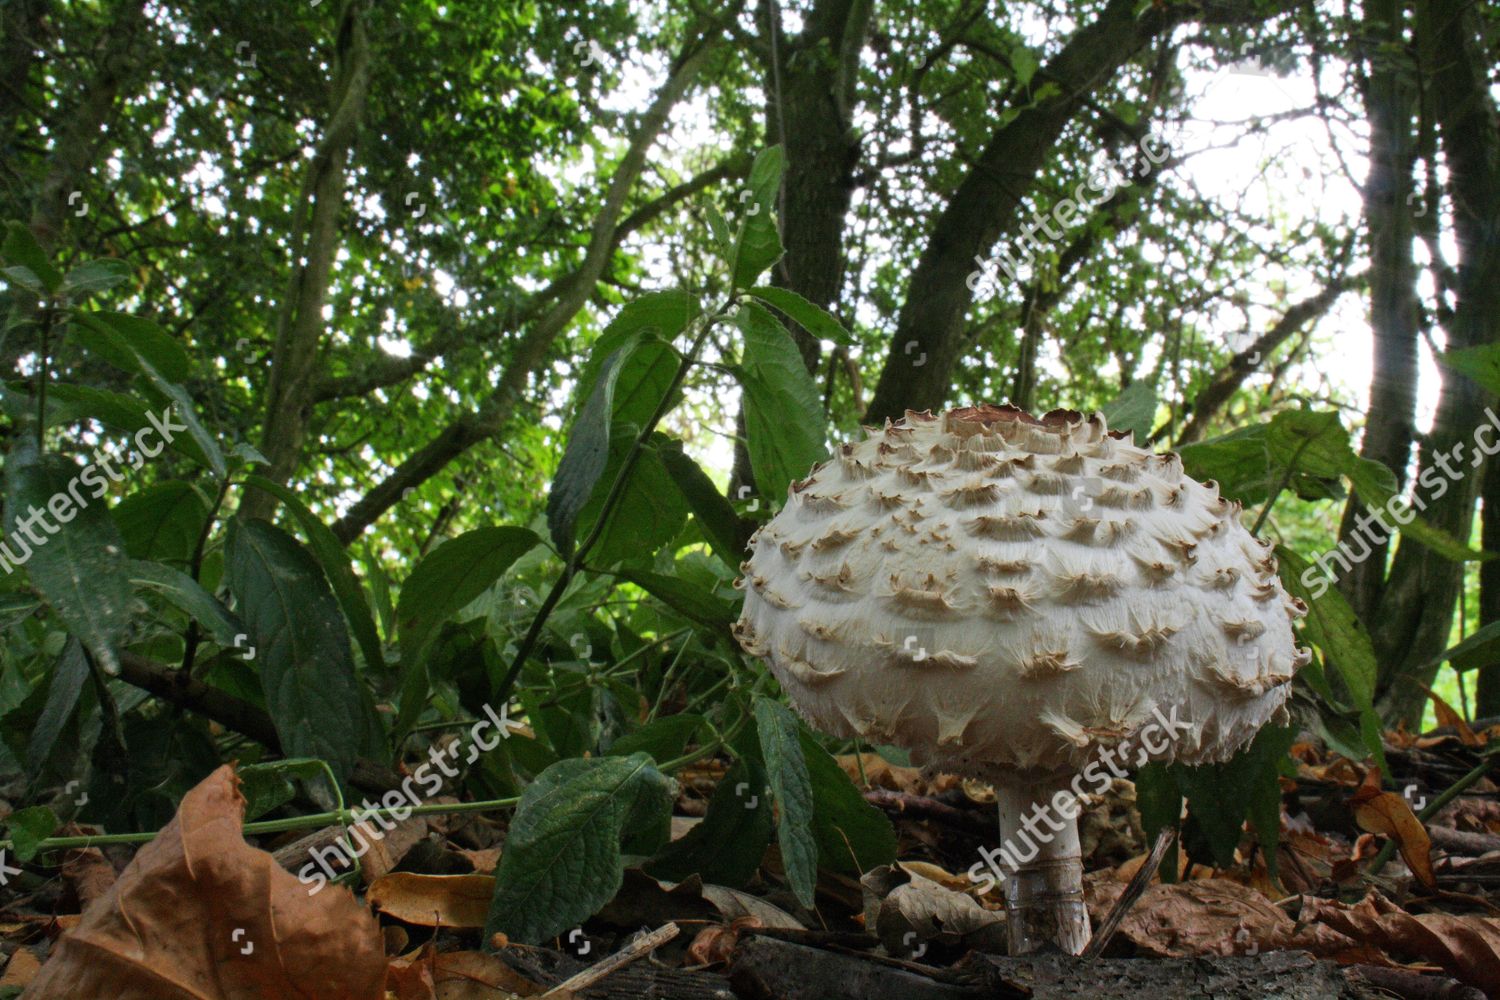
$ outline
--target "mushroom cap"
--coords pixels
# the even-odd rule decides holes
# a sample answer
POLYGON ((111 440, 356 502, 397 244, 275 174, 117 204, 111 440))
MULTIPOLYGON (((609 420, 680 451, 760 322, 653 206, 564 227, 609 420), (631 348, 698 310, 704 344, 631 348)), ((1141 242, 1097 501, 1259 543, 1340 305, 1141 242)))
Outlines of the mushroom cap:
POLYGON ((1179 456, 1152 452, 1107 429, 1103 416, 1058 410, 1038 419, 1014 407, 981 406, 890 421, 789 487, 787 505, 755 534, 740 582, 746 601, 734 632, 747 652, 764 658, 806 720, 831 734, 902 746, 930 768, 1002 783, 1020 770, 1028 775, 1077 773, 1107 748, 1115 747, 1131 767, 1152 760, 1203 763, 1226 760, 1273 717, 1285 719, 1290 680, 1311 654, 1296 647, 1292 623, 1306 608, 1282 589, 1271 548, 1240 524, 1241 506, 1184 474, 1179 456))

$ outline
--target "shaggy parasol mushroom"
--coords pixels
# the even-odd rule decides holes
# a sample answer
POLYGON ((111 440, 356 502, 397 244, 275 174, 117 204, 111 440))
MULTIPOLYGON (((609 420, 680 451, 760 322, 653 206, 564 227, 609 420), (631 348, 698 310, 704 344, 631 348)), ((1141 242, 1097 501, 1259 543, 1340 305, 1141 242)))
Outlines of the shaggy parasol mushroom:
POLYGON ((1241 506, 1184 474, 1178 455, 1152 453, 1107 430, 1103 416, 1056 410, 1039 419, 1013 407, 980 406, 934 415, 912 412, 852 445, 790 487, 786 506, 754 535, 742 582, 746 602, 735 633, 746 650, 766 660, 805 719, 831 734, 906 747, 918 764, 991 782, 998 790, 1003 844, 1046 842, 1011 853, 1005 885, 1012 952, 1032 951, 1049 941, 1075 955, 1088 943, 1075 803, 1063 789, 1111 754, 1127 752, 1133 765, 1150 760, 1204 763, 1226 760, 1274 716, 1284 719, 1290 679, 1310 654, 1296 648, 1291 622, 1306 609, 1282 589, 1268 544, 1253 537, 1240 522, 1241 506), (1148 730, 1164 724, 1167 738, 1152 740, 1148 730))

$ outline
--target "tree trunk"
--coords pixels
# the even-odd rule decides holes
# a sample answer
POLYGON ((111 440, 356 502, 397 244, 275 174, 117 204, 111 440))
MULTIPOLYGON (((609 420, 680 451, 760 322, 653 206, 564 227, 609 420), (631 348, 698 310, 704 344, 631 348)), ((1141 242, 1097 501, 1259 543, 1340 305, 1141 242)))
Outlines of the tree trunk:
MULTIPOLYGON (((1490 461, 1487 466, 1482 491, 1482 549, 1488 552, 1500 552, 1500 462, 1490 461)), ((1481 627, 1500 620, 1500 560, 1491 560, 1480 565, 1479 623, 1481 627)), ((1481 666, 1478 672, 1474 717, 1480 718, 1500 716, 1500 662, 1481 666)))
MULTIPOLYGON (((336 70, 329 121, 304 177, 291 242, 291 278, 280 312, 267 397, 267 407, 261 450, 270 462, 264 474, 276 483, 287 483, 299 465, 321 371, 321 351, 325 327, 324 312, 335 254, 338 247, 348 157, 364 113, 370 73, 363 0, 352 0, 343 11, 338 35, 336 70)), ((250 491, 242 502, 241 510, 247 517, 268 516, 276 504, 274 497, 262 491, 250 491)))
MULTIPOLYGON (((1370 127, 1370 158, 1363 198, 1370 259, 1370 320, 1374 343, 1372 377, 1361 451, 1362 457, 1383 463, 1405 482, 1413 441, 1417 382, 1418 318, 1412 210, 1409 203, 1413 190, 1413 119, 1416 109, 1413 68, 1405 52, 1406 4, 1401 0, 1370 0, 1365 4, 1363 27, 1368 53, 1368 79, 1363 96, 1370 127)), ((1340 581, 1340 587, 1361 619, 1371 621, 1383 589, 1389 541, 1381 540, 1369 559, 1359 564, 1340 581)), ((1356 530, 1356 518, 1367 512, 1357 497, 1351 497, 1341 521, 1340 542, 1356 530)))
MULTIPOLYGON (((1449 172, 1448 188, 1459 255, 1454 312, 1445 330, 1450 351, 1500 341, 1500 173, 1500 142, 1495 105, 1487 89, 1488 64, 1478 10, 1463 0, 1431 0, 1418 8, 1417 25, 1423 63, 1428 72, 1439 136, 1449 172)), ((1381 711, 1389 721, 1419 722, 1427 696, 1417 684, 1430 685, 1437 671, 1431 660, 1449 644, 1454 603, 1462 586, 1461 568, 1403 535, 1377 613, 1369 619, 1380 660, 1378 688, 1381 711)), ((1441 481, 1449 488, 1440 497, 1418 488, 1417 501, 1427 500, 1426 519, 1463 542, 1469 539, 1484 455, 1474 448, 1473 434, 1494 397, 1471 379, 1446 370, 1434 430, 1421 447, 1418 480, 1422 487, 1441 481)))

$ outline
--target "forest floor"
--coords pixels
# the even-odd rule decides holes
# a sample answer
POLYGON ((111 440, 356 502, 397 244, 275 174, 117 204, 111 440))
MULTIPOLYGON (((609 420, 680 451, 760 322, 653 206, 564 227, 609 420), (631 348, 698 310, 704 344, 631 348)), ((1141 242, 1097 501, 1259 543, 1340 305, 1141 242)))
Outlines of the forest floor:
MULTIPOLYGON (((930 782, 873 754, 839 761, 897 828, 901 862, 854 878, 822 873, 814 912, 800 908, 785 887, 774 845, 742 891, 691 880, 671 886, 629 869, 618 892, 592 920, 542 948, 483 935, 504 828, 503 816, 410 817, 370 845, 353 895, 337 887, 311 895, 293 874, 314 848, 334 842, 342 829, 289 833, 252 848, 239 830, 244 803, 230 767, 221 768, 190 793, 172 823, 148 847, 81 848, 51 855, 47 876, 0 889, 0 931, 7 960, 0 996, 52 997, 89 996, 104 964, 119 981, 109 997, 343 997, 412 1000, 516 997, 788 1000, 957 1000, 961 998, 1400 997, 1416 1000, 1500 997, 1500 794, 1500 725, 1477 733, 1462 723, 1426 734, 1388 733, 1385 752, 1399 793, 1379 790, 1365 767, 1309 742, 1292 746, 1297 775, 1282 779, 1283 823, 1274 876, 1248 834, 1230 868, 1193 863, 1173 848, 1181 877, 1173 884, 1138 876, 1152 847, 1142 830, 1132 783, 1119 779, 1080 819, 1093 928, 1118 924, 1099 956, 1005 958, 1005 914, 998 889, 983 895, 966 873, 998 836, 992 793, 985 787, 945 776, 930 782)), ((710 761, 681 774, 673 836, 697 823, 724 768, 710 761)))

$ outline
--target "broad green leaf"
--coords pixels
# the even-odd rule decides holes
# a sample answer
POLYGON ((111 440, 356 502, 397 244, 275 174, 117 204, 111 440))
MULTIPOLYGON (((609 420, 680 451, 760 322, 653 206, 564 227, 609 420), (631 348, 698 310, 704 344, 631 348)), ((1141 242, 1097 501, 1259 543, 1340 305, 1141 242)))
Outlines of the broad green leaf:
POLYGON ((208 506, 193 484, 180 480, 170 480, 149 485, 126 497, 110 510, 131 558, 189 565, 208 516, 208 506))
POLYGON ((1335 478, 1344 472, 1352 455, 1349 432, 1344 428, 1337 413, 1305 410, 1291 410, 1276 414, 1269 423, 1266 440, 1269 455, 1279 469, 1295 468, 1299 472, 1325 479, 1335 478))
POLYGON ((1170 768, 1213 852, 1216 863, 1224 867, 1233 865, 1244 822, 1247 817, 1252 820, 1268 861, 1273 864, 1280 828, 1279 763, 1290 747, 1294 733, 1290 727, 1267 726, 1261 730, 1250 745, 1227 762, 1193 767, 1174 765, 1170 768))
POLYGON ((341 780, 347 780, 357 755, 369 747, 382 727, 355 673, 347 627, 320 566, 290 535, 263 520, 232 521, 226 545, 226 577, 255 650, 253 661, 259 672, 269 710, 286 755, 317 757, 327 761, 341 780))
MULTIPOLYGON (((1380 519, 1388 528, 1394 529, 1452 561, 1481 561, 1494 558, 1494 554, 1475 550, 1464 544, 1447 532, 1423 520, 1412 507, 1396 494, 1396 482, 1394 474, 1382 464, 1355 456, 1351 454, 1344 471, 1365 505, 1373 510, 1383 509, 1387 514, 1380 519)), ((1371 523, 1370 530, 1388 538, 1388 531, 1380 527, 1380 523, 1371 523)))
POLYGON ((745 554, 745 546, 739 529, 740 519, 733 507, 695 461, 678 448, 667 446, 661 448, 659 454, 665 468, 676 484, 714 553, 729 567, 737 569, 745 554))
POLYGON ((815 812, 812 781, 800 739, 800 726, 785 705, 764 696, 757 696, 754 701, 754 714, 769 785, 779 812, 777 825, 778 841, 789 884, 799 902, 810 909, 813 905, 817 877, 818 845, 814 832, 815 812))
POLYGON ((850 346, 854 339, 837 319, 821 307, 791 290, 773 286, 760 286, 747 290, 749 294, 783 313, 815 339, 850 346))
POLYGON ((756 486, 763 498, 784 498, 789 483, 806 475, 811 466, 826 457, 826 420, 816 386, 787 330, 762 306, 745 302, 735 317, 745 337, 742 361, 735 371, 744 389, 746 445, 756 486))
POLYGON ((511 940, 533 945, 581 923, 611 900, 624 880, 620 841, 635 828, 657 823, 671 812, 672 782, 653 767, 650 757, 639 752, 628 757, 576 758, 564 760, 547 768, 525 792, 510 825, 501 856, 484 937, 504 932, 511 940))
POLYGON ((246 800, 244 821, 252 821, 269 812, 292 801, 296 794, 295 778, 309 784, 327 777, 326 765, 317 759, 303 757, 237 767, 236 774, 240 781, 240 790, 246 800))
POLYGON ((1500 620, 1484 626, 1441 654, 1427 665, 1434 666, 1451 660, 1455 670, 1465 671, 1480 668, 1500 661, 1500 620))
POLYGON ((196 581, 185 573, 160 563, 142 560, 130 560, 129 571, 132 582, 146 586, 159 593, 173 605, 193 618, 223 647, 234 647, 236 636, 246 633, 245 626, 219 601, 210 594, 196 581))
POLYGON ((732 272, 734 288, 749 289, 764 271, 780 259, 784 252, 775 219, 775 210, 784 164, 783 152, 779 146, 772 146, 762 151, 754 161, 745 190, 739 201, 741 220, 736 241, 732 272))
POLYGON ((82 646, 76 638, 69 638, 52 674, 41 713, 30 735, 26 755, 27 782, 35 782, 41 775, 56 746, 57 742, 73 713, 90 672, 86 656, 82 646))
POLYGON ((540 540, 528 529, 511 526, 497 526, 471 530, 445 542, 424 557, 401 586, 397 607, 397 618, 403 665, 410 666, 439 626, 487 590, 516 560, 536 546, 540 540))
POLYGON ((774 821, 771 797, 764 768, 759 761, 747 756, 736 761, 715 789, 702 822, 693 827, 686 836, 670 844, 644 867, 647 873, 658 879, 682 881, 696 873, 706 883, 739 888, 747 884, 756 872, 774 833, 774 821))
MULTIPOLYGON (((131 469, 140 469, 148 459, 141 448, 155 448, 161 434, 154 427, 162 417, 158 406, 156 420, 152 419, 153 408, 136 395, 130 395, 84 386, 55 383, 48 390, 48 426, 58 426, 84 419, 96 420, 108 427, 128 435, 136 435, 148 428, 153 428, 150 434, 126 445, 126 453, 121 464, 128 462, 131 469)), ((212 467, 212 458, 192 434, 173 433, 168 447, 204 467, 212 467)))
POLYGON ((1100 408, 1110 430, 1131 431, 1137 440, 1144 441, 1150 434, 1154 426, 1158 400, 1155 388, 1146 381, 1134 381, 1122 393, 1100 408))
POLYGON ((88 297, 97 292, 106 290, 126 281, 131 277, 131 268, 125 261, 105 258, 86 262, 67 272, 60 286, 62 293, 75 300, 88 297))
POLYGON ((1447 351, 1438 355, 1438 359, 1445 367, 1465 375, 1492 393, 1500 394, 1500 344, 1486 344, 1478 346, 1447 351))
MULTIPOLYGON (((656 434, 642 447, 621 496, 613 509, 599 540, 588 554, 588 564, 603 568, 629 560, 646 560, 662 546, 676 538, 686 522, 687 508, 663 463, 660 451, 672 445, 664 435, 656 434)), ((612 485, 634 444, 633 440, 616 437, 612 440, 609 463, 578 519, 580 534, 586 534, 598 519, 612 485)))
POLYGON ((1040 62, 1030 48, 1023 43, 1018 43, 1010 48, 1010 59, 1017 83, 1023 88, 1028 86, 1040 66, 1040 62))
POLYGON ((667 391, 680 363, 680 356, 670 343, 684 331, 699 313, 698 299, 681 289, 648 293, 633 299, 621 308, 595 342, 578 380, 578 398, 586 399, 594 393, 606 360, 621 348, 633 343, 638 347, 620 367, 611 413, 612 422, 643 427, 667 391))
POLYGON ((21 265, 12 265, 0 268, 0 275, 4 276, 8 284, 21 288, 39 298, 47 294, 47 289, 42 281, 31 269, 21 265))
POLYGON ((354 573, 351 561, 344 547, 322 520, 305 505, 295 491, 258 475, 246 476, 246 483, 271 494, 279 500, 298 523, 306 537, 309 547, 325 573, 357 643, 362 651, 367 668, 382 673, 386 670, 381 644, 365 593, 354 573))
POLYGON ((1344 596, 1322 571, 1285 546, 1278 545, 1275 552, 1280 576, 1289 594, 1302 600, 1308 606, 1308 614, 1301 626, 1307 638, 1320 648, 1334 663, 1357 706, 1364 707, 1372 704, 1377 673, 1377 662, 1369 634, 1358 620, 1344 596))
POLYGON ((824 867, 857 877, 874 867, 893 863, 896 857, 897 843, 894 829, 885 814, 868 802, 838 764, 805 729, 799 728, 799 741, 811 783, 813 802, 813 832, 817 845, 819 862, 824 867))
POLYGON ((546 509, 547 523, 554 545, 564 557, 571 556, 574 547, 577 516, 591 496, 600 477, 608 464, 614 391, 621 364, 629 358, 637 343, 633 336, 604 359, 591 393, 575 419, 549 493, 546 509))
POLYGON ((32 274, 47 292, 55 291, 61 283, 62 275, 52 264, 48 255, 42 248, 29 228, 21 221, 9 221, 7 225, 4 241, 0 245, 0 259, 4 259, 10 265, 23 267, 32 274))
POLYGON ((660 765, 682 755, 688 744, 703 728, 705 721, 702 716, 692 713, 681 713, 655 719, 614 741, 607 752, 611 756, 626 756, 639 752, 647 753, 660 765))
POLYGON ((14 849, 16 858, 23 863, 32 860, 38 852, 40 842, 49 837, 59 829, 60 821, 51 808, 44 806, 34 806, 13 812, 4 821, 14 849))
POLYGON ((103 502, 83 495, 85 471, 60 454, 39 455, 28 440, 19 444, 6 461, 7 499, 5 510, 6 547, 2 561, 7 572, 13 571, 10 562, 20 560, 34 585, 73 634, 78 637, 109 674, 119 673, 115 647, 130 623, 131 588, 126 573, 124 544, 103 502), (30 532, 21 531, 22 521, 30 532))
POLYGON ((1187 473, 1198 481, 1217 481, 1222 496, 1248 506, 1264 501, 1275 484, 1275 478, 1266 446, 1267 427, 1262 423, 1238 429, 1217 437, 1183 446, 1177 450, 1187 473))
POLYGON ((74 319, 79 328, 74 332, 105 359, 122 370, 131 373, 144 373, 142 361, 156 372, 159 377, 174 383, 185 383, 192 374, 192 363, 185 347, 153 321, 123 313, 101 310, 76 313, 74 319))
POLYGON ((645 590, 685 617, 709 625, 728 625, 734 621, 738 613, 736 605, 713 595, 702 588, 673 576, 626 567, 619 571, 621 576, 645 590))
MULTIPOLYGON (((1167 827, 1177 828, 1181 819, 1183 800, 1182 792, 1174 775, 1166 764, 1154 761, 1140 766, 1135 773, 1136 800, 1147 842, 1153 843, 1161 830, 1167 827)), ((1178 870, 1178 845, 1174 844, 1163 859, 1159 872, 1164 882, 1175 882, 1178 870)))

